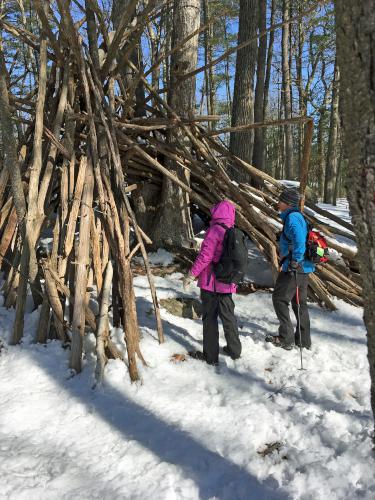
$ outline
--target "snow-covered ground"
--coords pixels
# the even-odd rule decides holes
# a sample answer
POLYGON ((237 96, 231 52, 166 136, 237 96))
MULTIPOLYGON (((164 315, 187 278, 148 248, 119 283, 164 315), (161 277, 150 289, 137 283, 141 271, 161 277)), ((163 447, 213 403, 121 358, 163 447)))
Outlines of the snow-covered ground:
MULTIPOLYGON (((26 337, 22 346, 2 348, 0 359, 0 498, 20 500, 47 499, 273 499, 285 498, 316 499, 375 498, 374 459, 371 455, 372 420, 369 399, 369 379, 362 311, 341 302, 337 312, 329 313, 311 305, 313 348, 311 352, 304 352, 306 371, 299 371, 299 350, 288 352, 264 343, 265 334, 276 332, 277 324, 269 294, 259 293, 235 298, 243 348, 242 358, 236 362, 220 355, 220 371, 193 359, 176 365, 170 361, 170 355, 203 346, 200 320, 178 318, 163 310, 163 316, 167 342, 158 346, 146 279, 138 276, 135 280, 139 314, 143 335, 141 347, 150 367, 141 369, 142 383, 131 385, 125 366, 119 361, 110 361, 107 366, 104 387, 92 389, 95 360, 93 334, 87 337, 88 353, 82 375, 71 378, 68 368, 68 353, 55 341, 43 346, 30 343, 37 323, 37 313, 29 313, 26 325, 26 337), (260 453, 274 443, 279 449, 264 456, 260 453)), ((181 274, 156 279, 159 298, 182 296, 181 274)), ((13 313, 0 308, 1 337, 6 341, 12 324, 13 313)), ((197 289, 190 293, 198 298, 197 289)))
MULTIPOLYGON (((303 353, 305 370, 301 372, 299 350, 284 351, 264 342, 265 335, 278 331, 270 294, 261 292, 235 298, 243 351, 241 359, 233 361, 221 354, 219 370, 193 359, 176 364, 169 361, 173 354, 202 348, 201 321, 179 318, 162 309, 166 339, 165 345, 158 345, 151 299, 146 278, 138 275, 135 279, 138 312, 142 333, 141 348, 149 366, 140 368, 142 383, 131 384, 124 363, 110 360, 106 368, 104 385, 94 389, 95 345, 93 333, 86 337, 86 355, 82 374, 72 377, 68 367, 68 352, 55 340, 44 346, 32 343, 39 312, 28 312, 24 342, 15 348, 7 345, 15 313, 0 306, 0 338, 4 344, 0 354, 0 498, 16 500, 85 499, 173 500, 188 499, 250 500, 293 499, 375 499, 375 463, 371 440, 373 423, 369 398, 370 385, 366 352, 366 337, 361 310, 337 300, 338 312, 327 312, 311 304, 313 349, 303 353)), ((181 273, 155 278, 159 298, 200 296, 194 286, 189 294, 182 290, 181 273)), ((262 276, 267 282, 267 268, 253 247, 249 273, 258 283, 262 276)), ((153 264, 167 265, 172 256, 161 250, 150 259, 153 264)), ((112 333, 121 346, 121 333, 119 329, 112 333)), ((224 345, 222 330, 219 344, 224 345)))

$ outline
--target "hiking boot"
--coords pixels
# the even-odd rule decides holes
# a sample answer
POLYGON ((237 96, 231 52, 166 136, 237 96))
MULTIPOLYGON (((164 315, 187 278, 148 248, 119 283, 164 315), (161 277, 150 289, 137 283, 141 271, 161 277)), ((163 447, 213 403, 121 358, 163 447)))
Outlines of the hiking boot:
POLYGON ((196 359, 202 361, 206 361, 206 358, 203 352, 199 351, 189 351, 188 353, 191 358, 196 359))
POLYGON ((240 358, 240 356, 237 356, 233 354, 230 350, 228 346, 224 346, 223 349, 224 354, 228 355, 232 360, 236 360, 240 358))
POLYGON ((278 336, 268 335, 267 337, 266 335, 265 341, 268 342, 272 343, 274 346, 283 348, 284 349, 290 351, 288 350, 292 350, 293 346, 293 344, 287 344, 282 337, 278 336))
MULTIPOLYGON (((302 348, 309 350, 311 350, 311 345, 309 346, 305 346, 307 345, 302 344, 302 348)), ((296 348, 300 348, 300 344, 299 342, 295 342, 295 346, 296 348)))
POLYGON ((197 360, 204 361, 208 364, 213 366, 217 366, 220 364, 216 361, 207 361, 206 355, 203 352, 199 351, 189 351, 188 353, 190 357, 197 360))

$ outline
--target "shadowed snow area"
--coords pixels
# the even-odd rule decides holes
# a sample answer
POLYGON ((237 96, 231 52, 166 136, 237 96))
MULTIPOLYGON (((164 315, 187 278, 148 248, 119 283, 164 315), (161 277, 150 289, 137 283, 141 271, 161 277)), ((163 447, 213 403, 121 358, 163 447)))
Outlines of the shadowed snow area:
MULTIPOLYGON (((166 344, 158 346, 147 281, 140 276, 135 279, 138 310, 142 332, 141 348, 150 367, 141 369, 142 383, 131 385, 124 365, 119 361, 111 361, 107 364, 104 387, 93 390, 95 360, 94 337, 91 333, 86 339, 87 354, 82 374, 71 379, 68 368, 68 353, 55 341, 43 346, 30 344, 37 321, 37 313, 30 313, 26 325, 26 337, 23 345, 3 349, 0 356, 0 466, 1 498, 20 499, 196 499, 371 498, 375 497, 374 461, 371 457, 371 434, 372 422, 369 400, 369 381, 365 334, 361 310, 338 301, 339 311, 330 313, 311 305, 313 350, 304 352, 305 371, 299 371, 299 350, 288 352, 265 343, 264 335, 278 331, 270 294, 260 292, 235 298, 243 351, 242 359, 233 361, 221 354, 219 371, 194 359, 176 365, 170 362, 170 355, 202 347, 201 321, 175 317, 163 309, 166 344)), ((159 297, 198 297, 198 289, 194 288, 189 295, 181 290, 181 273, 156 279, 159 297)), ((0 308, 0 335, 6 341, 11 328, 13 312, 0 308)), ((120 340, 121 332, 116 330, 115 335, 120 340)), ((224 346, 222 330, 220 342, 224 346)))

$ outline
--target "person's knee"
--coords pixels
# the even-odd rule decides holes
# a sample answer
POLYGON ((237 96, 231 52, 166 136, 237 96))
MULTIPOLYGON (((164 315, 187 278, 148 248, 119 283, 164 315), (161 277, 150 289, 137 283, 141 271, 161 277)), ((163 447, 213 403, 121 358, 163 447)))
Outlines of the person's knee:
POLYGON ((275 303, 279 302, 280 298, 281 297, 277 294, 273 293, 272 296, 272 301, 275 306, 275 303))
POLYGON ((272 299, 272 300, 274 307, 275 308, 288 306, 289 302, 280 296, 278 295, 274 296, 273 294, 272 299))

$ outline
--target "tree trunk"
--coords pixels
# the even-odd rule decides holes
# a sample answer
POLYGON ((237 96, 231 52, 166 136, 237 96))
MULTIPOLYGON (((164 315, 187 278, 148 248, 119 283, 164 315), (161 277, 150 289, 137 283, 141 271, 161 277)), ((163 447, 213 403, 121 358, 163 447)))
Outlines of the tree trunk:
POLYGON ((339 68, 336 59, 335 66, 334 79, 332 91, 331 113, 327 157, 325 177, 324 198, 324 202, 332 204, 334 203, 334 195, 338 165, 339 120, 339 68))
MULTIPOLYGON (((190 213, 188 195, 165 176, 163 180, 161 203, 159 207, 158 221, 151 236, 156 246, 177 247, 194 245, 193 234, 190 213)), ((179 50, 172 54, 171 63, 169 105, 181 118, 188 118, 194 113, 195 101, 195 76, 181 81, 180 77, 196 68, 198 52, 198 35, 196 35, 179 50)), ((178 44, 190 34, 198 29, 200 20, 200 0, 174 0, 172 48, 178 44)), ((187 184, 189 184, 188 171, 169 159, 167 163, 170 171, 176 175, 187 184)), ((181 133, 180 140, 190 147, 185 138, 181 133)), ((173 143, 172 133, 168 133, 168 141, 173 143)))
POLYGON ((369 0, 336 0, 335 3, 338 65, 341 72, 341 105, 343 138, 344 146, 348 160, 348 196, 351 214, 358 245, 358 254, 360 270, 363 280, 364 318, 367 331, 368 357, 371 381, 371 405, 375 416, 375 219, 374 204, 375 182, 375 104, 374 81, 375 53, 375 13, 374 2, 369 0))
MULTIPOLYGON (((257 55, 257 42, 255 39, 254 42, 239 50, 237 53, 231 125, 236 126, 254 123, 254 78, 257 55)), ((256 37, 258 22, 258 4, 257 0, 240 0, 238 39, 238 45, 249 39, 256 37)), ((244 132, 232 132, 230 138, 230 152, 249 163, 253 162, 252 161, 254 134, 252 130, 244 132)), ((238 182, 247 182, 249 179, 246 173, 236 171, 232 171, 231 174, 238 182)))
MULTIPOLYGON (((126 62, 121 61, 121 57, 126 49, 126 45, 118 51, 118 62, 121 76, 128 89, 132 84, 133 80, 135 77, 134 73, 126 62)), ((111 15, 112 22, 115 30, 117 30, 119 26, 119 22, 121 19, 121 15, 130 3, 130 0, 113 0, 113 5, 111 15)), ((145 114, 144 104, 145 96, 143 83, 138 81, 135 93, 135 99, 136 103, 135 108, 135 116, 144 116, 145 114)), ((139 43, 131 53, 130 58, 131 62, 139 69, 142 65, 142 49, 139 43)), ((134 10, 133 17, 136 15, 134 10)))
MULTIPOLYGON (((290 28, 290 24, 285 24, 282 29, 282 86, 283 92, 284 114, 286 120, 292 117, 292 107, 291 84, 291 74, 289 60, 290 28)), ((285 178, 291 180, 295 178, 294 152, 293 145, 292 125, 285 125, 285 178)), ((283 13, 282 18, 283 22, 287 22, 290 17, 290 0, 283 0, 283 13)))
POLYGON ((317 136, 318 161, 317 170, 317 175, 318 195, 319 199, 324 197, 324 189, 325 167, 326 162, 325 143, 326 116, 327 114, 329 94, 329 88, 325 80, 325 70, 326 66, 324 60, 322 62, 321 76, 321 80, 324 86, 324 97, 321 105, 318 110, 319 114, 319 118, 317 136))
MULTIPOLYGON (((206 101, 207 115, 215 115, 215 91, 214 82, 213 67, 211 66, 205 70, 205 79, 206 101)), ((209 64, 213 61, 212 52, 212 24, 204 31, 204 41, 205 61, 205 65, 209 64)), ((206 25, 210 19, 209 4, 208 0, 203 0, 203 21, 206 25)), ((214 122, 208 122, 208 129, 214 129, 214 122)))
MULTIPOLYGON (((230 83, 231 78, 230 75, 230 60, 227 56, 225 63, 225 84, 226 90, 227 110, 227 114, 228 124, 230 121, 230 114, 232 107, 232 95, 230 83)), ((227 17, 228 16, 224 15, 223 22, 224 46, 225 51, 229 51, 229 43, 227 25, 227 17)))
MULTIPOLYGON (((273 55, 273 49, 275 33, 274 31, 270 31, 269 40, 267 52, 267 61, 265 78, 264 91, 263 114, 265 118, 267 115, 268 109, 269 90, 273 55)), ((270 26, 274 25, 274 19, 276 7, 276 0, 272 0, 271 6, 270 21, 270 26)))
MULTIPOLYGON (((300 116, 306 116, 307 111, 305 102, 303 84, 303 51, 305 40, 305 36, 303 28, 303 22, 301 17, 298 23, 297 44, 297 48, 295 60, 296 64, 296 83, 298 91, 299 113, 300 116)), ((298 129, 298 165, 302 164, 301 163, 304 134, 304 127, 300 126, 298 129)), ((301 2, 298 2, 298 14, 301 15, 302 10, 302 6, 301 2)))
MULTIPOLYGON (((263 122, 265 118, 264 111, 265 72, 266 59, 267 53, 267 36, 263 35, 259 40, 257 64, 257 79, 255 92, 254 115, 254 122, 263 122)), ((253 165, 261 170, 264 170, 264 128, 256 128, 254 138, 253 165)), ((266 4, 267 4, 266 0, 259 0, 259 33, 266 31, 266 4)))

